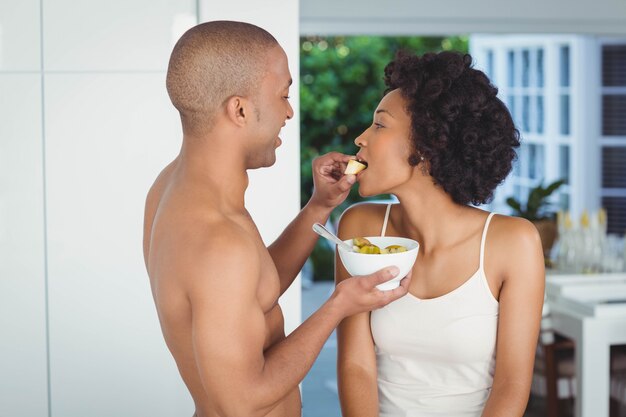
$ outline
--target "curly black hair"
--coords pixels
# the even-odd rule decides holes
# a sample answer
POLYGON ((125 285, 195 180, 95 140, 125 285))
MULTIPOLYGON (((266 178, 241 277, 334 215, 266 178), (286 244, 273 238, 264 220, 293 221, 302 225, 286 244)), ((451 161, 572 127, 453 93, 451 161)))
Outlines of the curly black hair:
POLYGON ((398 88, 407 103, 406 110, 411 119, 411 134, 412 152, 408 162, 413 166, 418 165, 422 158, 429 163, 429 172, 436 184, 440 186, 459 204, 481 204, 491 201, 495 189, 511 171, 516 154, 515 149, 520 146, 520 136, 504 103, 497 98, 497 89, 483 72, 472 68, 472 56, 457 52, 446 51, 438 53, 428 53, 418 56, 401 52, 385 68, 386 94, 398 88))

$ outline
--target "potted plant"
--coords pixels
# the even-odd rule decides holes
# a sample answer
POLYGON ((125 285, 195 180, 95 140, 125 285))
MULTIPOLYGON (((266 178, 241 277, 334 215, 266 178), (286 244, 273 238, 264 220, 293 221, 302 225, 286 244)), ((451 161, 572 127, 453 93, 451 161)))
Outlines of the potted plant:
POLYGON ((545 258, 549 260, 549 255, 557 236, 557 227, 555 219, 555 213, 549 198, 555 191, 565 183, 565 180, 560 179, 544 187, 542 182, 538 185, 530 190, 527 201, 524 205, 514 197, 508 197, 506 203, 514 210, 513 215, 524 218, 532 222, 538 230, 542 244, 545 258))

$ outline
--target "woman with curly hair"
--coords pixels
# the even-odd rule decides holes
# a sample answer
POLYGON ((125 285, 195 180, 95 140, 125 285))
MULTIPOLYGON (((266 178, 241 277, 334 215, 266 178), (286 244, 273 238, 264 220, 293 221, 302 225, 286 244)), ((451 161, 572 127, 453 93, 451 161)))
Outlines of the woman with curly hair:
MULTIPOLYGON (((399 54, 385 69, 386 93, 374 113, 372 125, 354 141, 360 149, 356 158, 369 166, 358 174, 359 193, 364 196, 393 193, 400 203, 390 205, 363 203, 352 206, 343 213, 338 232, 342 239, 381 235, 409 237, 420 242, 419 255, 414 266, 408 295, 383 308, 344 319, 339 328, 338 382, 343 417, 492 416, 522 416, 528 400, 544 292, 544 267, 541 243, 535 227, 526 220, 487 212, 474 206, 490 201, 496 188, 510 172, 519 142, 519 134, 505 105, 496 97, 497 91, 484 73, 473 68, 471 56, 452 52, 418 56, 399 54)), ((341 282, 349 276, 338 258, 336 264, 336 283, 341 282)))

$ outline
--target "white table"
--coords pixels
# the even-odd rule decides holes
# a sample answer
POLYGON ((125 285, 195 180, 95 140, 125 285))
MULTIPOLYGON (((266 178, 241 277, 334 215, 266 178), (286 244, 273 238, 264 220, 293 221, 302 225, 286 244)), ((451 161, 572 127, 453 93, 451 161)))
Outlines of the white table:
POLYGON ((616 344, 626 344, 626 273, 613 274, 571 275, 546 275, 546 295, 551 312, 553 329, 558 332, 575 340, 576 346, 576 359, 577 385, 575 417, 609 417, 610 346, 616 344))

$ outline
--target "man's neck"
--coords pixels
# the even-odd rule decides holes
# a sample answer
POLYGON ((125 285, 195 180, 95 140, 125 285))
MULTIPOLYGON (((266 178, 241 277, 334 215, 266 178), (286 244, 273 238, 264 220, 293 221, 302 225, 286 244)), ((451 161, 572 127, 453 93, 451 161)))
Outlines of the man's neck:
POLYGON ((242 152, 235 146, 223 146, 217 141, 213 142, 209 139, 205 140, 191 140, 185 138, 178 158, 179 162, 179 172, 186 177, 207 190, 219 203, 225 210, 241 211, 245 210, 244 205, 245 192, 248 186, 249 180, 242 152))

